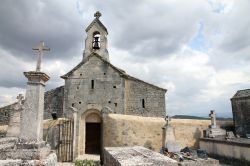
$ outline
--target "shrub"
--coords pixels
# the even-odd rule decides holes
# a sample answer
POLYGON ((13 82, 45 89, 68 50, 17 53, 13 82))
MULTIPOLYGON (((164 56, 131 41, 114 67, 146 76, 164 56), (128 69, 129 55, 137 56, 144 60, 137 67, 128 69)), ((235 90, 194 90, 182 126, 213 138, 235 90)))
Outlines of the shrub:
POLYGON ((96 162, 91 160, 88 160, 84 159, 86 160, 79 160, 75 161, 75 166, 102 166, 100 164, 96 162))

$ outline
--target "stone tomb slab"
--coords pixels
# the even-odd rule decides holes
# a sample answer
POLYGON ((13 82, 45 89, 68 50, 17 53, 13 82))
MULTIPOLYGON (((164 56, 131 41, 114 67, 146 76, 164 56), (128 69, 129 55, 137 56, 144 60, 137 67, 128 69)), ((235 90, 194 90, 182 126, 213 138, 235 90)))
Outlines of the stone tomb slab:
POLYGON ((104 148, 104 166, 154 166, 177 166, 178 162, 170 158, 159 153, 155 152, 143 147, 137 146, 133 147, 108 147, 104 148))
POLYGON ((219 166, 220 164, 219 165, 219 160, 214 159, 210 158, 206 159, 197 159, 194 161, 190 160, 186 160, 182 162, 179 162, 179 166, 219 166))

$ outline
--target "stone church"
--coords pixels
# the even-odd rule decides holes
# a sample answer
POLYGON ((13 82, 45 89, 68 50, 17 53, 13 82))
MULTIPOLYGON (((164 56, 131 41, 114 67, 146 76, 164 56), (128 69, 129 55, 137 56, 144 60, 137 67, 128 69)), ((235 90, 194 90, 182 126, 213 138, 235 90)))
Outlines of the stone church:
MULTIPOLYGON (((74 111, 77 116, 75 123, 76 127, 75 132, 75 141, 76 155, 81 155, 87 153, 99 153, 99 145, 95 145, 95 141, 100 143, 101 130, 102 112, 150 117, 165 117, 165 97, 166 89, 151 84, 129 75, 123 70, 116 67, 110 62, 108 48, 108 41, 107 39, 108 33, 107 29, 100 20, 101 13, 97 12, 94 19, 86 29, 87 37, 85 41, 85 48, 82 61, 70 71, 62 76, 60 77, 65 80, 65 85, 45 92, 44 119, 52 118, 51 114, 55 117, 70 117, 74 111)), ((11 109, 10 105, 7 109, 11 109)))

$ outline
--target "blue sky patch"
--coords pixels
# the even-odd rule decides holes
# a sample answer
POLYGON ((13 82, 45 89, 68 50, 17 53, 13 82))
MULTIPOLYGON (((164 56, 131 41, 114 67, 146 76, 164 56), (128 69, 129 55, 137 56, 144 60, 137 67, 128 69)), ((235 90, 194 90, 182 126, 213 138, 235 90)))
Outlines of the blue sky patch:
POLYGON ((192 38, 188 44, 189 47, 193 49, 198 51, 202 51, 204 52, 210 48, 210 44, 209 43, 205 38, 203 34, 204 28, 204 24, 201 20, 201 22, 199 22, 199 27, 197 32, 193 38, 192 38))

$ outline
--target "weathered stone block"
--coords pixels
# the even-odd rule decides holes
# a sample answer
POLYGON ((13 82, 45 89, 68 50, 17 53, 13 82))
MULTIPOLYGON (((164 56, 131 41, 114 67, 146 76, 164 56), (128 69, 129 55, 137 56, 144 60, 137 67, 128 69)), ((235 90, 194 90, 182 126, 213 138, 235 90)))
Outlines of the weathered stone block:
POLYGON ((178 162, 168 157, 150 150, 143 147, 137 146, 133 147, 110 147, 104 148, 104 166, 135 166, 139 165, 156 166, 177 166, 178 162))

